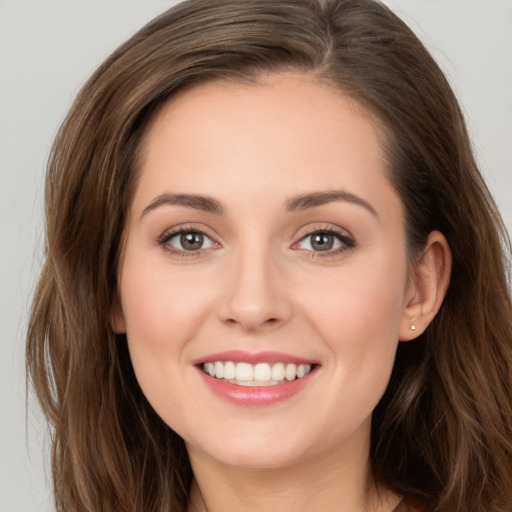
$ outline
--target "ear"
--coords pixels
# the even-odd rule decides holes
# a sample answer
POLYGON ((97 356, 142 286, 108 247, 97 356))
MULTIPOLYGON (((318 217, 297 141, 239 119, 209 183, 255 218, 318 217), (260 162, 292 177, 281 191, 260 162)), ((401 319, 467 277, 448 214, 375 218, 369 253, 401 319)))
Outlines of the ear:
POLYGON ((443 234, 438 231, 432 231, 429 236, 422 254, 412 265, 406 298, 406 304, 402 316, 399 332, 399 341, 409 341, 423 333, 439 310, 446 294, 450 280, 452 261, 451 252, 447 241, 443 234))
POLYGON ((115 301, 111 309, 110 318, 110 326, 112 330, 115 334, 122 334, 126 333, 126 326, 125 319, 120 300, 118 296, 116 296, 115 301))

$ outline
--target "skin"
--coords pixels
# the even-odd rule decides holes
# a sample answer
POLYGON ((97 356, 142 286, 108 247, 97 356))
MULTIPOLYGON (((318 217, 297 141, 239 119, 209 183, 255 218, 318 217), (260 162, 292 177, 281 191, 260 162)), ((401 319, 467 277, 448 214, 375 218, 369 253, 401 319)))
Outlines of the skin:
POLYGON ((147 132, 142 148, 140 172, 128 220, 119 277, 120 303, 111 321, 115 332, 127 332, 130 353, 139 384, 155 410, 186 442, 195 476, 189 510, 391 511, 400 498, 371 481, 368 470, 371 415, 389 380, 399 339, 407 342, 422 332, 438 310, 448 284, 450 265, 449 247, 441 233, 432 232, 422 255, 412 264, 407 260, 403 207, 388 178, 375 122, 357 103, 308 76, 284 74, 263 77, 257 84, 209 83, 182 92, 164 106, 147 132), (235 349, 248 352, 277 351, 318 362, 318 369, 301 392, 281 402, 263 407, 240 407, 210 392, 193 362, 215 352, 235 349), (224 212, 205 211, 192 204, 172 204, 161 200, 162 194, 194 194, 214 199, 224 212), (290 211, 290 201, 302 195, 343 190, 345 197, 290 211), (187 251, 180 243, 180 236, 168 237, 179 228, 204 232, 206 241, 199 251, 187 251), (340 233, 332 250, 318 251, 311 244, 310 231, 331 230, 340 233))

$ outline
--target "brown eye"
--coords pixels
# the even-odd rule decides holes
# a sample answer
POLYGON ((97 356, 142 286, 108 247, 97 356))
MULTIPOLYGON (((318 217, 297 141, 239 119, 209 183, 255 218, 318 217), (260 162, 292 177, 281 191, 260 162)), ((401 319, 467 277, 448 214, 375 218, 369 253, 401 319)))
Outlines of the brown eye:
POLYGON ((323 253, 333 254, 344 250, 345 249, 354 247, 354 240, 349 236, 345 234, 330 230, 318 230, 305 235, 298 243, 294 245, 294 248, 303 250, 312 253, 323 253))
POLYGON ((210 249, 216 247, 215 242, 208 236, 201 231, 189 230, 180 230, 163 235, 159 240, 159 243, 165 248, 172 252, 185 254, 197 252, 206 249, 210 249))
POLYGON ((335 239, 334 235, 325 233, 318 233, 311 236, 311 246, 313 250, 318 251, 324 251, 332 249, 335 243, 335 239))
POLYGON ((184 250, 191 251, 202 249, 204 241, 204 237, 202 233, 196 232, 185 232, 180 235, 180 242, 181 246, 184 250))

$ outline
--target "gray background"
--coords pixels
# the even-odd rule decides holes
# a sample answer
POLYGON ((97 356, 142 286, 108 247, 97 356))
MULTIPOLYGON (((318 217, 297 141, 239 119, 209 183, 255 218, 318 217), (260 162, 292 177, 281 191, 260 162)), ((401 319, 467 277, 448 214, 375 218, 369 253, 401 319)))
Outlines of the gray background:
MULTIPOLYGON (((120 43, 151 18, 176 2, 169 0, 0 0, 0 324, 2 333, 0 348, 0 512, 45 512, 53 510, 49 486, 47 432, 33 398, 25 399, 23 349, 28 307, 41 260, 43 175, 50 146, 58 126, 80 86, 97 65, 120 43)), ((387 0, 388 4, 410 25, 427 45, 450 78, 466 112, 477 156, 490 187, 501 209, 507 225, 512 229, 512 177, 510 172, 512 159, 512 6, 512 0, 387 0)))

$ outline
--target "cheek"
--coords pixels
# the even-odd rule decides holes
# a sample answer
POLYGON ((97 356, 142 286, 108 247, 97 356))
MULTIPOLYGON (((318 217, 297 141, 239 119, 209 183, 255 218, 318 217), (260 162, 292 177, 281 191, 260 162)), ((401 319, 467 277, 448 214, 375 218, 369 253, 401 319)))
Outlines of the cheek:
POLYGON ((123 268, 123 278, 121 282, 121 289, 122 307, 128 336, 155 348, 168 348, 170 343, 174 341, 178 344, 179 338, 187 337, 187 330, 191 330, 190 336, 198 325, 197 321, 201 310, 201 304, 209 300, 207 287, 198 285, 197 279, 186 279, 178 272, 171 272, 165 264, 137 265, 136 258, 127 258, 123 268))
POLYGON ((165 262, 137 265, 137 260, 134 255, 126 254, 120 287, 129 353, 137 380, 147 400, 164 421, 178 432, 187 432, 187 425, 198 411, 194 402, 186 399, 188 390, 191 386, 190 375, 187 371, 190 358, 189 351, 190 341, 195 338, 200 327, 204 322, 205 311, 211 310, 211 293, 209 287, 201 286, 196 278, 187 279, 183 272, 171 272, 165 262))
POLYGON ((304 305, 303 310, 308 312, 309 321, 315 325, 331 352, 332 359, 337 362, 337 371, 342 372, 345 379, 349 374, 351 379, 360 383, 367 381, 368 385, 386 386, 393 364, 398 341, 398 334, 404 306, 404 292, 406 280, 406 264, 388 257, 376 257, 369 260, 362 260, 356 264, 341 268, 326 279, 323 287, 312 287, 307 299, 308 305, 304 305))
POLYGON ((323 362, 329 378, 329 387, 336 392, 327 394, 317 401, 317 409, 330 418, 331 434, 334 443, 340 425, 345 425, 347 431, 356 430, 362 421, 368 420, 387 387, 394 363, 398 340, 398 332, 402 309, 404 279, 402 272, 394 274, 386 264, 370 266, 365 265, 363 270, 354 268, 331 278, 323 293, 316 292, 309 294, 308 319, 320 335, 329 353, 323 362))
POLYGON ((384 335, 398 334, 398 325, 404 306, 405 274, 405 265, 395 264, 375 258, 367 262, 342 268, 326 276, 323 282, 310 287, 309 300, 311 306, 315 312, 313 316, 322 319, 322 325, 340 335, 348 330, 361 333, 374 331, 384 335))
POLYGON ((195 277, 191 280, 171 272, 165 262, 144 262, 139 265, 136 254, 126 253, 120 287, 123 312, 130 355, 139 384, 151 403, 164 389, 168 388, 173 375, 177 375, 185 359, 188 342, 195 337, 198 330, 204 321, 203 317, 211 300, 208 287, 200 286, 195 277))

